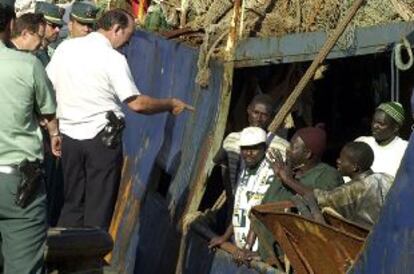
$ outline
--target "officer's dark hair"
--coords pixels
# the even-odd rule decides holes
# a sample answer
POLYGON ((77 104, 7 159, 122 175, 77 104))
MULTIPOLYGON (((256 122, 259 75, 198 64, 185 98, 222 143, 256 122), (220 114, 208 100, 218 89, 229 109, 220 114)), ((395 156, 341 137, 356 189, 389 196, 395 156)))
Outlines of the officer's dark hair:
POLYGON ((360 171, 365 171, 369 169, 370 169, 374 160, 374 153, 370 146, 367 144, 363 142, 350 142, 345 145, 343 149, 347 151, 347 153, 351 160, 352 161, 360 168, 360 171))
POLYGON ((46 22, 42 14, 27 13, 22 15, 16 19, 15 23, 11 37, 14 38, 20 36, 23 31, 25 30, 29 31, 33 33, 37 33, 39 31, 39 27, 46 24, 46 22))
POLYGON ((15 13, 13 8, 0 3, 0 33, 2 33, 6 31, 12 19, 15 18, 15 13))
POLYGON ((274 110, 275 112, 274 101, 269 95, 265 94, 259 94, 255 96, 254 97, 249 104, 249 108, 257 104, 262 104, 266 106, 270 109, 273 114, 274 110))
POLYGON ((127 28, 129 24, 130 20, 133 20, 133 16, 128 12, 125 10, 118 8, 109 11, 103 14, 99 19, 97 23, 97 27, 98 29, 102 29, 107 31, 111 29, 111 27, 112 27, 117 24, 123 29, 127 28))

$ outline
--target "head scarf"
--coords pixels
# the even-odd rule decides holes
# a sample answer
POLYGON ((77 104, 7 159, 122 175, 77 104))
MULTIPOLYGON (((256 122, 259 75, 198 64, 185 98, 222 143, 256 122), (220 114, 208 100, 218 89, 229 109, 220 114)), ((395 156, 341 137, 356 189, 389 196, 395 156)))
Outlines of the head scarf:
POLYGON ((322 124, 319 124, 314 127, 308 127, 300 129, 296 132, 292 138, 292 140, 297 137, 300 137, 303 141, 306 147, 316 156, 320 158, 323 154, 326 148, 326 140, 327 140, 325 131, 322 124))
POLYGON ((401 126, 403 125, 405 117, 404 118, 405 113, 403 108, 401 104, 397 102, 388 102, 380 104, 377 108, 377 110, 381 110, 384 112, 394 120, 401 126))

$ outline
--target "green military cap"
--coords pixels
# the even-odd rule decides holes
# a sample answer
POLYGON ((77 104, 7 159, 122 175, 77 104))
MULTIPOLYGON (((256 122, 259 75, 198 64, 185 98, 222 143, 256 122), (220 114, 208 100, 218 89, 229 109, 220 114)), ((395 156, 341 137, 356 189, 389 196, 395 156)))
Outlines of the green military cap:
POLYGON ((4 7, 9 7, 14 9, 15 4, 15 0, 0 0, 0 4, 4 7))
POLYGON ((96 17, 99 10, 100 9, 91 4, 86 2, 76 2, 72 5, 72 9, 70 14, 72 18, 81 23, 87 24, 96 22, 96 17))
POLYGON ((57 5, 45 2, 39 2, 36 2, 35 9, 35 13, 38 14, 43 14, 44 17, 46 21, 55 24, 60 25, 64 25, 63 16, 65 12, 66 11, 62 8, 58 7, 57 5))

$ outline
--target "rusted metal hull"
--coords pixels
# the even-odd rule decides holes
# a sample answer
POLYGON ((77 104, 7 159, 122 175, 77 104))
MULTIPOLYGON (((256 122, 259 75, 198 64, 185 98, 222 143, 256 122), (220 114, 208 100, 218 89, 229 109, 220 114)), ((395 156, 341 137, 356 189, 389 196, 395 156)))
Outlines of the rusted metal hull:
POLYGON ((202 197, 213 154, 220 146, 224 131, 230 95, 226 90, 230 88, 232 79, 225 76, 222 64, 211 61, 212 75, 207 89, 201 89, 194 81, 197 70, 198 51, 176 42, 144 32, 138 32, 130 42, 125 51, 133 76, 142 93, 157 97, 178 97, 191 104, 197 109, 194 114, 187 112, 177 117, 166 114, 161 114, 150 116, 138 115, 126 110, 126 128, 124 132, 124 148, 125 164, 116 208, 110 230, 115 242, 113 253, 107 258, 118 273, 174 273, 179 255, 182 233, 181 229, 182 219, 185 214, 196 210, 202 197))
POLYGON ((253 208, 252 212, 272 233, 275 239, 279 244, 289 260, 295 271, 295 273, 302 274, 312 273, 327 274, 345 273, 352 264, 363 246, 365 239, 341 230, 332 226, 321 224, 296 214, 286 213, 278 209, 272 208, 272 205, 263 205, 253 208))

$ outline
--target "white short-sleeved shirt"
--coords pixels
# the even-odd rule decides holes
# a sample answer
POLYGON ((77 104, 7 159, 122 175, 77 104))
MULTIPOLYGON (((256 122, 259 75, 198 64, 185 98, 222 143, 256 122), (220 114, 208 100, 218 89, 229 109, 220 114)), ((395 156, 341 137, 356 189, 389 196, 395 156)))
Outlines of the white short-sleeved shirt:
POLYGON ((113 49, 108 39, 96 31, 84 37, 65 40, 56 50, 46 70, 56 92, 56 97, 58 105, 57 110, 60 132, 74 139, 82 140, 94 138, 104 127, 107 123, 106 112, 112 110, 119 116, 123 116, 121 109, 121 103, 132 96, 140 94, 135 84, 125 57, 117 51, 113 49))
POLYGON ((395 177, 408 144, 408 142, 404 140, 397 136, 388 144, 384 146, 379 145, 372 136, 361 136, 354 141, 364 142, 368 144, 372 149, 374 153, 374 161, 371 168, 375 173, 385 173, 395 177))

